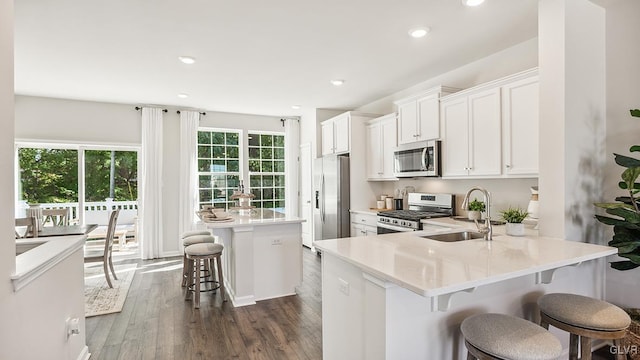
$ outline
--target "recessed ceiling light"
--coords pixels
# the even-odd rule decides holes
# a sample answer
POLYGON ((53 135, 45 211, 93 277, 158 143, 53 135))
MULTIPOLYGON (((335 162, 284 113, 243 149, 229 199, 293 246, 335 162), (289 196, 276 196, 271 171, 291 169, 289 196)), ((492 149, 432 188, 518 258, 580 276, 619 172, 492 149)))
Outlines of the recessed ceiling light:
POLYGON ((335 86, 339 86, 343 85, 345 81, 340 79, 333 79, 335 80, 331 80, 331 84, 333 84, 335 86))
POLYGON ((472 7, 475 6, 481 5, 485 0, 461 0, 464 5, 472 7))
POLYGON ((179 93, 177 96, 180 98, 188 98, 189 95, 185 93, 179 93))
POLYGON ((299 109, 302 107, 299 105, 292 105, 291 108, 295 110, 299 109))
POLYGON ((179 56, 178 59, 185 64, 194 64, 195 62, 195 58, 190 56, 179 56))
POLYGON ((425 27, 417 27, 419 28, 414 28, 412 29, 408 32, 411 37, 416 38, 421 38, 425 36, 429 33, 430 29, 431 28, 425 27))

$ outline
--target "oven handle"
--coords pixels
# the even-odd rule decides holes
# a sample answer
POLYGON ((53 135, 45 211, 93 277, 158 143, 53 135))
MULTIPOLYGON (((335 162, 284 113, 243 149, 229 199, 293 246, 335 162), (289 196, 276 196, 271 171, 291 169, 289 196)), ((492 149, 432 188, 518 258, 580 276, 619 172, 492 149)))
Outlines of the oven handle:
POLYGON ((406 232, 417 231, 416 229, 399 226, 384 223, 378 222, 377 223, 377 227, 388 229, 388 230, 392 230, 398 232, 406 232))

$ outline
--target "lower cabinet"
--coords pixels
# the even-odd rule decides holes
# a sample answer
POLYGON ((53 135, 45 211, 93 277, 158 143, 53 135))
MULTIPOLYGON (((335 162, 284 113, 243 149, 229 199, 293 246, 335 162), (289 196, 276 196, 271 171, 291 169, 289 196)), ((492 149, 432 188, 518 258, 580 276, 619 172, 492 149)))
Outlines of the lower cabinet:
POLYGON ((351 213, 351 237, 368 236, 377 235, 377 215, 373 213, 351 213))

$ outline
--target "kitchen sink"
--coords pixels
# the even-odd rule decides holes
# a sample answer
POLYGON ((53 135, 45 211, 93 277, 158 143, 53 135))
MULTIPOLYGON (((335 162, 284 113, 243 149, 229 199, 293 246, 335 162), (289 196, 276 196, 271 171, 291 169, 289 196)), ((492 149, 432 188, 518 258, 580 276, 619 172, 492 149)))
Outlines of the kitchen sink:
POLYGON ((428 239, 445 242, 454 242, 475 239, 480 239, 484 237, 484 235, 478 232, 468 231, 462 232, 429 235, 419 236, 428 239))

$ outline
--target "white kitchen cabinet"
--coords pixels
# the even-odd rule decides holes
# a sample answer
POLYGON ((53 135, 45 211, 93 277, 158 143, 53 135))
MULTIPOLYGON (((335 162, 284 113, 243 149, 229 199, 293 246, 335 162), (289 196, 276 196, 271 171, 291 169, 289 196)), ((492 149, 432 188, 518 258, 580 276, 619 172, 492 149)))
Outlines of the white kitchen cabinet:
POLYGON ((351 235, 352 237, 377 235, 377 214, 373 213, 355 212, 351 212, 351 235))
POLYGON ((538 76, 534 75, 502 86, 502 109, 504 174, 508 176, 538 176, 539 124, 539 91, 538 76))
POLYGON ((349 153, 350 149, 350 142, 351 118, 350 113, 347 112, 325 121, 321 123, 322 135, 322 155, 349 153))
POLYGON ((367 149, 366 153, 367 169, 367 180, 372 180, 376 181, 383 180, 398 180, 393 175, 394 170, 393 165, 393 151, 397 144, 397 139, 396 118, 395 113, 368 121, 366 127, 366 139, 367 149))
POLYGON ((429 90, 395 102, 398 114, 398 143, 399 145, 413 142, 440 138, 440 122, 439 118, 440 106, 439 101, 440 97, 454 92, 459 89, 440 86, 429 90))
POLYGON ((443 99, 441 103, 444 151, 442 156, 443 164, 443 177, 470 176, 499 176, 501 172, 501 126, 500 87, 495 87, 453 98, 443 99))

